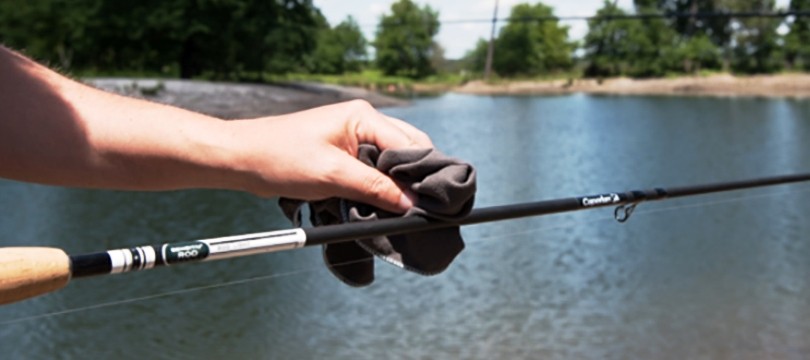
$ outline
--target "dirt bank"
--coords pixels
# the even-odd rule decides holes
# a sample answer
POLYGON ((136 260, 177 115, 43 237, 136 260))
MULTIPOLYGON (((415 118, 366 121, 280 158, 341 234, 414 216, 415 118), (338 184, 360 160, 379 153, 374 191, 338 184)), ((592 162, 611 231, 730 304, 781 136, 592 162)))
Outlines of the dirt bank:
POLYGON ((188 80, 169 80, 110 78, 93 78, 83 80, 89 84, 108 91, 139 97, 188 109, 223 118, 246 118, 287 113, 333 103, 355 99, 365 99, 376 107, 407 106, 407 101, 382 95, 365 89, 310 83, 294 83, 279 85, 250 84, 188 80))
POLYGON ((810 98, 810 75, 800 74, 783 74, 743 77, 736 77, 729 75, 718 75, 703 77, 689 77, 654 79, 636 79, 622 78, 608 79, 601 82, 593 79, 542 81, 518 81, 490 84, 479 81, 471 82, 453 89, 455 92, 487 95, 508 94, 561 94, 576 93, 630 95, 683 95, 706 96, 748 96, 810 98))

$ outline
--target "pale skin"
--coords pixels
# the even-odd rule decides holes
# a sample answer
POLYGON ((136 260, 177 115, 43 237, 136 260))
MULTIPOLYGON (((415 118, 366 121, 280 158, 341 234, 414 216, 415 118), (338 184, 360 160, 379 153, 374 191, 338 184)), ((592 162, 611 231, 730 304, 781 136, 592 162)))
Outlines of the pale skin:
POLYGON ((352 101, 285 115, 245 120, 227 121, 182 109, 104 92, 67 78, 0 45, 0 177, 38 183, 75 187, 154 191, 197 188, 225 189, 247 191, 263 197, 278 196, 312 200, 337 196, 363 202, 400 214, 413 206, 410 194, 385 175, 355 159, 359 143, 375 144, 382 149, 420 148, 433 147, 428 136, 405 122, 384 115, 364 101, 352 101))

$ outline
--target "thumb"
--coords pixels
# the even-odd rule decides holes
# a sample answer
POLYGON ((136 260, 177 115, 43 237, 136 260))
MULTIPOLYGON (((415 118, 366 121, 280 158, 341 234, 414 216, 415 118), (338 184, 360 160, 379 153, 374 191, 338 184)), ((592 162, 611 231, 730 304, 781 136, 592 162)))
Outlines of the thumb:
POLYGON ((413 202, 397 184, 394 180, 377 170, 347 155, 350 160, 343 164, 334 182, 337 187, 336 192, 337 196, 371 205, 395 213, 404 213, 413 206, 413 202))

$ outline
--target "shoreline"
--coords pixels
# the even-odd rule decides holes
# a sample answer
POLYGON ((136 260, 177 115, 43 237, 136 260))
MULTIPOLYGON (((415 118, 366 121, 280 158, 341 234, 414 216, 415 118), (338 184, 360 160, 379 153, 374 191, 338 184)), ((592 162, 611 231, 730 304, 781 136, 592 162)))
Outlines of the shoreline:
MULTIPOLYGON (((311 82, 294 82, 274 84, 260 84, 170 79, 104 78, 88 78, 82 80, 87 84, 107 91, 180 107, 225 119, 250 118, 284 114, 354 99, 364 99, 376 108, 407 106, 410 101, 381 92, 364 88, 311 82)), ((810 74, 787 74, 738 77, 726 74, 708 76, 646 79, 612 78, 600 81, 595 79, 506 81, 491 83, 472 81, 461 85, 414 83, 406 95, 413 96, 455 93, 483 96, 498 96, 521 95, 551 96, 581 93, 590 95, 639 96, 749 97, 805 99, 810 98, 810 74)))
POLYGON ((472 81, 446 90, 450 92, 475 95, 561 95, 577 93, 600 95, 654 95, 687 96, 730 97, 742 96, 754 97, 810 98, 810 74, 785 74, 738 77, 726 74, 707 76, 646 79, 612 78, 601 81, 594 79, 531 81, 508 81, 501 83, 488 83, 481 81, 472 81))
POLYGON ((251 118, 284 114, 355 99, 364 99, 375 107, 395 107, 408 105, 409 101, 361 88, 302 82, 278 84, 259 84, 171 79, 103 78, 85 78, 84 83, 106 91, 179 107, 217 117, 228 119, 251 118))

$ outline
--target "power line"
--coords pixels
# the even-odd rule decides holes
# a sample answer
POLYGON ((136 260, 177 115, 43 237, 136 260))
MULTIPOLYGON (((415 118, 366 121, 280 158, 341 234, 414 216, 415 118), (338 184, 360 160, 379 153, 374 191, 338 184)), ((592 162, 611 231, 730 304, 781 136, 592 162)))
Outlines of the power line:
MULTIPOLYGON (((551 16, 508 18, 500 18, 496 20, 499 22, 522 22, 563 21, 622 20, 634 20, 657 19, 680 18, 734 18, 738 19, 743 18, 782 18, 792 16, 810 16, 810 11, 786 11, 782 12, 710 12, 688 13, 681 12, 677 13, 657 13, 614 15, 600 16, 596 15, 592 16, 551 16)), ((490 22, 492 19, 458 19, 454 20, 443 20, 441 24, 460 24, 490 22)))
MULTIPOLYGON (((737 19, 756 18, 772 18, 801 17, 810 16, 810 11, 779 11, 777 12, 695 12, 697 13, 685 12, 653 13, 636 14, 614 15, 595 15, 549 16, 542 16, 511 18, 507 17, 503 18, 453 19, 440 20, 441 25, 470 24, 500 22, 504 23, 515 22, 534 22, 557 21, 595 21, 602 20, 606 21, 619 20, 638 20, 661 19, 700 18, 702 19, 721 18, 737 19)), ((364 27, 376 26, 379 24, 363 24, 364 27)), ((412 23, 400 23, 396 25, 404 26, 412 23)))

